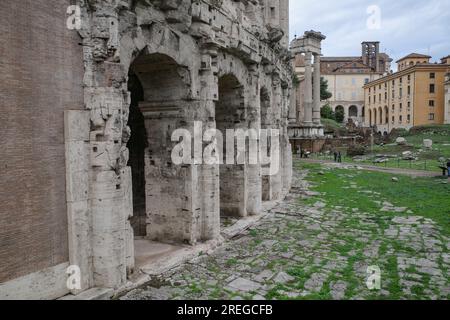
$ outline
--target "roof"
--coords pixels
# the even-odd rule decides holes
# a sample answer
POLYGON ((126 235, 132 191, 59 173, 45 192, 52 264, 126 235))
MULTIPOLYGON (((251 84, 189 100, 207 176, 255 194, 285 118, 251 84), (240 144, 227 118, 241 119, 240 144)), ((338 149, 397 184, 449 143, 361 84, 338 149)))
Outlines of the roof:
POLYGON ((398 60, 397 63, 407 59, 422 58, 429 59, 433 58, 431 56, 422 54, 414 53, 412 53, 398 60))
POLYGON ((444 64, 430 63, 426 63, 428 64, 420 64, 409 67, 403 70, 392 73, 375 80, 372 81, 364 85, 363 88, 369 87, 381 83, 395 79, 401 76, 403 76, 407 74, 423 70, 433 70, 437 69, 436 71, 442 70, 442 69, 446 67, 450 67, 450 65, 444 64))

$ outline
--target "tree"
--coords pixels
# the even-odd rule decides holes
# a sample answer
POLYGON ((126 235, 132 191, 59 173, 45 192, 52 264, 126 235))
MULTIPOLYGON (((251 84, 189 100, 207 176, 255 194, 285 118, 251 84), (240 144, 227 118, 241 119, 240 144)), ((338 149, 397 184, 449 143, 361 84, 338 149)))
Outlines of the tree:
POLYGON ((335 115, 335 120, 339 123, 343 123, 345 118, 345 114, 343 108, 336 108, 335 115))
POLYGON ((335 114, 329 104, 325 104, 321 109, 321 117, 325 119, 330 119, 335 120, 335 114))
POLYGON ((328 81, 322 77, 321 78, 320 83, 321 89, 320 96, 321 101, 325 101, 329 99, 333 96, 331 92, 328 91, 328 81))

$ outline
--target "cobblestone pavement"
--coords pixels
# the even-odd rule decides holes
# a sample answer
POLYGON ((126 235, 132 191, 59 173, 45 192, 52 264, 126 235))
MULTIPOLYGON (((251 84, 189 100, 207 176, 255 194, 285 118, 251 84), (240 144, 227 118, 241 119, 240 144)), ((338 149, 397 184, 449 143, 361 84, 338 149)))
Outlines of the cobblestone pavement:
MULTIPOLYGON (((291 195, 282 204, 271 210, 271 214, 245 233, 227 243, 210 256, 203 256, 157 279, 143 287, 130 292, 120 299, 186 299, 190 300, 205 299, 339 299, 450 299, 449 270, 449 240, 431 220, 417 216, 375 216, 353 209, 326 206, 324 196, 308 190, 308 184, 303 178, 307 172, 297 170, 291 195), (367 284, 369 266, 378 266, 381 271, 381 290, 369 291, 367 284), (318 201, 308 207, 298 199, 313 197, 318 201)), ((380 202, 380 211, 403 212, 408 208, 398 208, 374 195, 374 201, 380 202)))

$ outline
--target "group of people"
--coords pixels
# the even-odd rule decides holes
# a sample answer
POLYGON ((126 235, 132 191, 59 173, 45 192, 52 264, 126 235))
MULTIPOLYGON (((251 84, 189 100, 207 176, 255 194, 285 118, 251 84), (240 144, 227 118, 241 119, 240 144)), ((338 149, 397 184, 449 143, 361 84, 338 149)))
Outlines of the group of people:
POLYGON ((334 162, 341 163, 342 163, 342 155, 340 151, 334 151, 334 162))

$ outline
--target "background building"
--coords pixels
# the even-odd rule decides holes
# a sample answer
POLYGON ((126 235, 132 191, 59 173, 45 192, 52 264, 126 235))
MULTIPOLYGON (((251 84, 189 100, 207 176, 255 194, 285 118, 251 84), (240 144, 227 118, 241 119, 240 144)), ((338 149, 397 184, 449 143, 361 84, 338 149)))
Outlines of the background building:
POLYGON ((431 124, 444 124, 444 85, 446 72, 449 66, 444 58, 440 64, 430 63, 430 56, 413 53, 397 61, 399 71, 369 83, 364 86, 365 96, 365 104, 367 107, 367 111, 365 119, 365 125, 377 128, 378 132, 385 134, 390 133, 392 129, 397 128, 409 129, 415 126, 431 124))
POLYGON ((390 72, 390 68, 392 60, 387 54, 379 52, 379 42, 362 42, 362 56, 338 57, 322 57, 321 72, 324 79, 328 81, 328 90, 332 93, 332 97, 327 101, 322 101, 322 105, 329 104, 333 111, 340 108, 344 110, 345 117, 343 121, 347 122, 349 118, 360 124, 364 123, 365 110, 364 105, 364 91, 363 87, 365 84, 375 80, 390 72))

